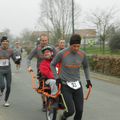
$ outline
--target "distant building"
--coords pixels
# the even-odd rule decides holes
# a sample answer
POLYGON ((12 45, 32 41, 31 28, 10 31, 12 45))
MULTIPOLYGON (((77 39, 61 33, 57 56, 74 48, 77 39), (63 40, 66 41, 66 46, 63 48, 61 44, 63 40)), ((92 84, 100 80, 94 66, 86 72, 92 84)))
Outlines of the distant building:
POLYGON ((87 44, 91 41, 94 41, 96 44, 96 39, 97 41, 96 36, 96 29, 76 29, 75 32, 76 33, 81 35, 82 39, 81 43, 82 41, 82 44, 87 44))
MULTIPOLYGON (((91 41, 96 43, 96 29, 76 29, 75 32, 76 33, 81 35, 82 39, 81 44, 89 44, 90 40, 91 41)), ((41 34, 47 34, 50 39, 51 33, 50 31, 33 31, 33 35, 38 37, 38 41, 41 34)), ((65 35, 67 39, 67 36, 72 36, 70 35, 65 35)), ((65 41, 69 43, 69 40, 65 41)))

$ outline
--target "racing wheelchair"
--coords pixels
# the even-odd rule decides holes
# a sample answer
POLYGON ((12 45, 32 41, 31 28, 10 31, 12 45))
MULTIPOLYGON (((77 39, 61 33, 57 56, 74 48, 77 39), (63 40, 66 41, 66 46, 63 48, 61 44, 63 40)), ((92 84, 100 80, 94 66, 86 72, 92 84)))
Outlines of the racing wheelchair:
MULTIPOLYGON (((33 71, 30 71, 30 72, 32 79, 32 87, 37 93, 42 94, 46 96, 46 119, 49 120, 56 120, 57 116, 57 111, 60 110, 64 110, 65 108, 64 104, 62 100, 61 89, 61 84, 58 85, 58 90, 56 94, 55 95, 51 95, 51 91, 49 86, 45 84, 45 80, 43 77, 41 80, 37 79, 33 71), (38 84, 37 82, 36 84, 36 80, 39 80, 38 84)), ((92 88, 90 86, 87 93, 85 96, 84 100, 87 100, 90 94, 92 88)))

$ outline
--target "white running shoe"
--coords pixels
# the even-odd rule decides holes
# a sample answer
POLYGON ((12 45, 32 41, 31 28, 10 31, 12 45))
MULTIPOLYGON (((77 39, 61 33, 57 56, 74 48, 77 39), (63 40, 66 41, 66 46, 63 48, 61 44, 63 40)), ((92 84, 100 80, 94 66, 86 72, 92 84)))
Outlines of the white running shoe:
POLYGON ((7 107, 9 107, 11 105, 7 102, 5 102, 4 106, 7 107))

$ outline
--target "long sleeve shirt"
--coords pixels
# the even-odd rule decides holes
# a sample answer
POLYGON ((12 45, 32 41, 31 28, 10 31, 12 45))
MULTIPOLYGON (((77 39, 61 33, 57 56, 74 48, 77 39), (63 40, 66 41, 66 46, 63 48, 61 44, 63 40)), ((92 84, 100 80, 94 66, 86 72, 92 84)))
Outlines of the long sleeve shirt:
POLYGON ((13 50, 14 50, 14 54, 17 56, 21 56, 22 54, 22 48, 20 47, 17 48, 16 46, 13 50))
MULTIPOLYGON (((37 47, 33 49, 31 53, 28 55, 27 60, 27 66, 28 68, 31 64, 31 61, 34 56, 37 60, 37 68, 39 68, 39 65, 44 58, 42 52, 41 51, 43 47, 42 48, 39 44, 37 47)), ((56 51, 54 47, 52 45, 53 49, 53 53, 55 56, 56 52, 56 51)))
POLYGON ((54 76, 52 71, 50 67, 51 60, 44 60, 40 63, 39 68, 39 70, 41 74, 45 77, 49 79, 54 79, 54 76))
POLYGON ((71 51, 70 47, 67 48, 59 52, 54 58, 51 63, 51 68, 54 74, 55 79, 59 78, 59 77, 66 82, 67 81, 80 81, 80 68, 82 64, 84 71, 86 79, 87 80, 89 80, 90 79, 89 74, 89 68, 88 63, 85 52, 81 51, 76 52, 76 53, 71 51), (61 69, 59 75, 58 75, 56 70, 55 67, 59 62, 61 65, 61 69))
POLYGON ((37 60, 37 69, 39 67, 39 63, 43 60, 43 55, 41 51, 42 47, 40 45, 38 46, 32 50, 30 54, 28 55, 27 60, 27 66, 28 68, 31 64, 31 60, 35 57, 37 60))
POLYGON ((7 72, 11 70, 10 58, 12 58, 14 62, 16 61, 15 57, 13 56, 15 56, 13 51, 14 50, 10 48, 6 49, 3 49, 1 46, 0 49, 0 72, 7 72))

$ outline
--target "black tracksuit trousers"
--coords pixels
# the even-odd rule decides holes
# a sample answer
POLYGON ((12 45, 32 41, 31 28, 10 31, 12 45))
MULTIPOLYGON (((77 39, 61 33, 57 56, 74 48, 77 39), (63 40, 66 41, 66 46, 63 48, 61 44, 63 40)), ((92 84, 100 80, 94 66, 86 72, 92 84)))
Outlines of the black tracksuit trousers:
POLYGON ((11 77, 11 71, 4 73, 0 73, 0 88, 1 92, 3 92, 5 88, 5 85, 6 87, 5 100, 5 102, 8 100, 11 89, 11 79, 12 75, 11 77), (6 86, 5 84, 5 79, 6 80, 6 86))
POLYGON ((61 93, 62 91, 63 100, 65 104, 66 108, 66 110, 63 114, 63 115, 66 119, 71 116, 75 113, 74 118, 74 120, 80 120, 82 119, 83 107, 84 98, 83 97, 83 93, 82 84, 80 88, 76 90, 71 88, 68 86, 64 84, 62 85, 62 89, 61 93))

